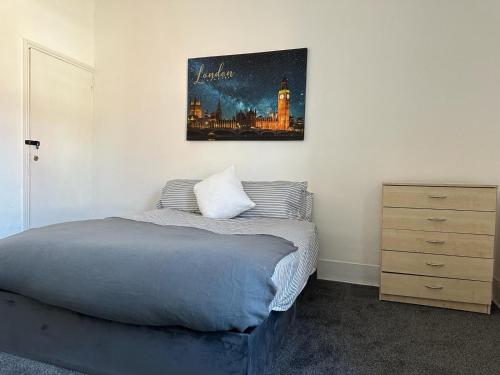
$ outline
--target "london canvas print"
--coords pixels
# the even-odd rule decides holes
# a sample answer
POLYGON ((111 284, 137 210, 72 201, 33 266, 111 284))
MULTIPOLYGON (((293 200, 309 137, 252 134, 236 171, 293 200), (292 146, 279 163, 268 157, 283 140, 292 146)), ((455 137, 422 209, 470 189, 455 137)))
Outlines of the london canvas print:
POLYGON ((307 48, 287 50, 200 58, 192 58, 188 60, 188 97, 187 120, 187 140, 304 140, 306 88, 307 48))

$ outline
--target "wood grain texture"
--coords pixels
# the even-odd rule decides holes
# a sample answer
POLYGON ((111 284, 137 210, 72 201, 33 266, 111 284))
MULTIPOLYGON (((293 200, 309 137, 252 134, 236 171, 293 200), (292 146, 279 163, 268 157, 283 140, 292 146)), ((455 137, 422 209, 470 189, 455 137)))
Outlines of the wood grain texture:
POLYGON ((488 305, 491 304, 491 298, 492 282, 474 281, 433 277, 409 275, 381 272, 381 294, 395 295, 419 298, 450 301, 488 305))
POLYGON ((385 207, 383 211, 383 228, 418 230, 424 231, 445 232, 480 234, 495 235, 496 212, 467 211, 445 210, 419 209, 385 207))
POLYGON ((441 187, 452 187, 475 188, 498 188, 498 185, 491 184, 480 184, 458 183, 437 183, 439 182, 433 183, 411 182, 405 181, 407 182, 383 182, 382 185, 385 186, 418 186, 441 187))
POLYGON ((474 258, 440 255, 390 251, 385 251, 382 251, 382 271, 407 274, 420 275, 482 281, 491 281, 493 276, 493 259, 474 258))
POLYGON ((490 314, 491 305, 481 304, 475 304, 458 302, 428 299, 411 297, 390 295, 386 294, 381 294, 379 299, 386 301, 414 304, 451 309, 490 314))
POLYGON ((386 250, 398 250, 410 252, 450 255, 485 258, 493 258, 494 248, 494 236, 488 235, 465 234, 408 230, 388 229, 382 229, 381 249, 386 250))
POLYGON ((496 186, 485 185, 421 184, 389 183, 383 185, 382 194, 381 277, 380 299, 399 302, 418 304, 486 313, 490 313, 492 294, 497 190, 496 186))
POLYGON ((383 206, 389 207, 425 208, 482 211, 496 211, 496 188, 483 188, 471 187, 473 188, 457 187, 429 186, 403 186, 387 185, 383 187, 383 206))

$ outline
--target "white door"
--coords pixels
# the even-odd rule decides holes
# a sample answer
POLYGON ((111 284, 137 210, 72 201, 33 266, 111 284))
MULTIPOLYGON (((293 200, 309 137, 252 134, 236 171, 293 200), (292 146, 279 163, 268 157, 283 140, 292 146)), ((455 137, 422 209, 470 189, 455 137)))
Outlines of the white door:
POLYGON ((37 227, 54 223, 90 218, 92 214, 92 165, 93 133, 93 75, 91 71, 49 54, 29 47, 29 94, 27 140, 41 142, 38 149, 33 145, 25 145, 29 150, 27 154, 26 176, 27 190, 25 197, 27 208, 25 212, 25 227, 37 227))

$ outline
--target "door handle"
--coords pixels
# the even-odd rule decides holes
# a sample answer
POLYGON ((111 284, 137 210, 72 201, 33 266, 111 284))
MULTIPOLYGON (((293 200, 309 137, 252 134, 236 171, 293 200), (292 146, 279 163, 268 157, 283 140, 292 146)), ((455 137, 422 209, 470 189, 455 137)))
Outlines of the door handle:
POLYGON ((40 142, 36 140, 25 140, 25 144, 28 145, 37 147, 35 148, 38 149, 39 149, 40 145, 40 142))

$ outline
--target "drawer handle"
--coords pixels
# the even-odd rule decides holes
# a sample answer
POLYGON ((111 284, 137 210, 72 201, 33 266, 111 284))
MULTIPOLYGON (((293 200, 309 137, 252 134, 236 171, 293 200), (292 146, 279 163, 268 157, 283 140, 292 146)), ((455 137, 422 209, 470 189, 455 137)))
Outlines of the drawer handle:
POLYGON ((426 240, 427 243, 432 244, 443 244, 446 242, 443 240, 426 240))
POLYGON ((435 199, 445 199, 448 197, 445 195, 434 195, 430 194, 429 196, 428 194, 428 198, 435 199))
POLYGON ((426 262, 426 265, 434 267, 442 267, 446 264, 442 263, 438 263, 426 262))
POLYGON ((438 217, 429 217, 431 218, 427 218, 427 220, 437 222, 443 222, 447 220, 446 218, 438 217))
POLYGON ((426 288, 435 290, 439 290, 444 288, 443 286, 439 285, 425 285, 426 288))

